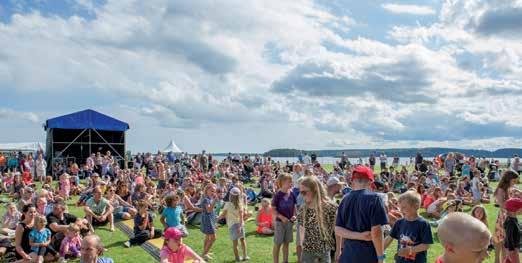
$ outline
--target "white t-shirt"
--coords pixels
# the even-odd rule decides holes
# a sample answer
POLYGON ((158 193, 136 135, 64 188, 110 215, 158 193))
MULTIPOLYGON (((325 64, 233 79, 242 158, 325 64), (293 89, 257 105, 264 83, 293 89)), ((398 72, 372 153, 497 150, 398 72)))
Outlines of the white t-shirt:
POLYGON ((226 202, 223 209, 225 211, 227 211, 226 218, 227 225, 230 229, 233 225, 240 223, 240 210, 235 208, 235 206, 230 202, 226 202))

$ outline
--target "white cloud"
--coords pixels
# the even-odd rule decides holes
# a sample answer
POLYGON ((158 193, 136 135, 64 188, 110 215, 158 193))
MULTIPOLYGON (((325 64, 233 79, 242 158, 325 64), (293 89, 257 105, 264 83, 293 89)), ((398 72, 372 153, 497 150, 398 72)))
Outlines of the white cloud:
POLYGON ((423 15, 435 15, 436 11, 432 8, 428 6, 412 5, 387 3, 389 4, 382 4, 381 7, 390 12, 398 14, 423 15))
POLYGON ((0 108, 0 119, 20 119, 28 121, 35 124, 40 122, 40 118, 39 117, 36 113, 32 112, 17 111, 17 110, 6 108, 0 108))

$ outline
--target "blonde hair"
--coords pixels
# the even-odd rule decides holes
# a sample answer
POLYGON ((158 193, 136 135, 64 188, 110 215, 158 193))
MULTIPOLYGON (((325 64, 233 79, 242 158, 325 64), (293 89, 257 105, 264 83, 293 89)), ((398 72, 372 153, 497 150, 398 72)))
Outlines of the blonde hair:
POLYGON ((80 233, 80 227, 78 225, 71 223, 70 225, 69 223, 68 230, 68 231, 76 233, 80 233))
POLYGON ((35 218, 35 222, 34 223, 35 227, 40 226, 38 225, 43 224, 45 226, 47 224, 47 220, 45 216, 41 215, 37 215, 35 218))
POLYGON ((240 192, 239 194, 236 195, 232 194, 231 193, 229 199, 232 204, 233 204, 236 209, 240 210, 242 209, 241 194, 240 192))
POLYGON ((278 188, 281 188, 283 183, 288 180, 292 181, 292 176, 290 174, 286 173, 283 173, 279 175, 277 179, 277 184, 278 188))
POLYGON ((403 201, 416 208, 417 209, 419 209, 421 201, 421 198, 419 194, 415 191, 406 191, 406 192, 400 195, 399 198, 399 202, 401 202, 403 201))
MULTIPOLYGON (((312 202, 310 204, 304 203, 303 218, 307 218, 307 208, 314 210, 319 228, 320 235, 323 240, 329 238, 330 234, 326 233, 326 224, 323 209, 323 204, 330 202, 325 189, 322 184, 317 178, 312 176, 303 177, 300 182, 301 185, 309 189, 309 194, 312 194, 313 196, 312 202)), ((303 221, 303 227, 306 228, 306 220, 303 221)))

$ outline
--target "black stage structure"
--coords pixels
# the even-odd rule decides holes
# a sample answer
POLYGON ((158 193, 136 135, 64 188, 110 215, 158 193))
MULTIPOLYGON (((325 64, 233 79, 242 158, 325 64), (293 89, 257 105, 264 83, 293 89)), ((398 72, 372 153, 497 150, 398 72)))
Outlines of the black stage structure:
POLYGON ((100 152, 102 155, 109 151, 115 160, 123 167, 125 163, 125 154, 126 146, 125 133, 129 128, 128 124, 114 118, 90 109, 81 111, 53 118, 47 120, 43 128, 47 131, 46 148, 46 155, 48 166, 48 173, 52 173, 52 168, 55 163, 60 162, 66 165, 71 162, 76 162, 79 166, 83 165, 90 154, 100 152))

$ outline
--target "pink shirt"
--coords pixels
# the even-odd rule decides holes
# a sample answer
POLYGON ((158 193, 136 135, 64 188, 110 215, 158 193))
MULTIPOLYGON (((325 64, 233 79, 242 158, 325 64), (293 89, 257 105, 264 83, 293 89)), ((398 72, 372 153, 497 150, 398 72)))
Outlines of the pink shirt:
POLYGON ((193 250, 189 247, 184 244, 181 244, 178 250, 179 251, 174 252, 167 246, 163 247, 160 253, 160 257, 162 258, 164 257, 168 257, 168 262, 171 263, 184 263, 186 258, 187 259, 195 258, 195 254, 193 250))

